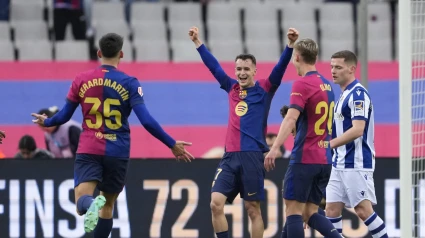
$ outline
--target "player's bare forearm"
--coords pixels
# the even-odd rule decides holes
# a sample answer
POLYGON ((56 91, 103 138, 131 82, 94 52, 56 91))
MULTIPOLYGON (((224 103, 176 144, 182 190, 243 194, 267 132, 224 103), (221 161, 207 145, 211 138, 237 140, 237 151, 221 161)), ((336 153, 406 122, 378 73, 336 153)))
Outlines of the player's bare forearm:
POLYGON ((296 122, 301 112, 296 109, 292 108, 290 108, 281 124, 278 135, 272 147, 272 149, 277 149, 285 142, 288 137, 296 127, 296 122))
POLYGON ((347 144, 362 136, 363 136, 365 125, 365 121, 359 120, 353 120, 353 127, 344 133, 339 137, 335 138, 330 141, 330 147, 333 149, 347 144))
POLYGON ((193 41, 195 45, 195 46, 197 49, 204 43, 199 39, 193 41))
POLYGON ((286 47, 280 58, 278 62, 273 69, 269 77, 270 82, 274 85, 280 85, 281 81, 289 63, 291 59, 293 51, 293 48, 287 47, 286 47))

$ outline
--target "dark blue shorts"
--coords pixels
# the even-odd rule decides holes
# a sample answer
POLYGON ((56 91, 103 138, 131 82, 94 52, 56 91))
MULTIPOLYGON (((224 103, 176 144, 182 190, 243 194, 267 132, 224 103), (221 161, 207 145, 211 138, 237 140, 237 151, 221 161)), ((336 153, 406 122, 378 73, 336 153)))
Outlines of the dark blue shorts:
POLYGON ((265 195, 264 188, 265 169, 264 168, 264 156, 262 152, 226 152, 224 155, 218 166, 212 186, 211 192, 218 192, 226 196, 229 203, 232 203, 239 192, 241 198, 248 201, 259 201, 264 200, 265 195))
POLYGON ((313 203, 319 205, 324 195, 323 193, 326 189, 330 176, 332 168, 332 165, 310 164, 293 164, 289 166, 285 175, 284 183, 283 194, 284 199, 289 200, 295 200, 302 203, 313 203))
POLYGON ((126 181, 126 177, 129 160, 128 158, 122 158, 99 155, 83 154, 77 154, 74 164, 74 187, 78 186, 80 183, 92 181, 99 181, 97 188, 101 191, 108 193, 119 193, 122 191, 126 181))

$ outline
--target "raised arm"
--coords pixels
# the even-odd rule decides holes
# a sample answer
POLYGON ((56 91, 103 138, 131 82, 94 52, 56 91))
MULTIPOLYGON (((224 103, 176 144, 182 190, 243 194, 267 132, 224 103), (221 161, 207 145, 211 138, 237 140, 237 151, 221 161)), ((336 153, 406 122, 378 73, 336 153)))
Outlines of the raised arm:
POLYGON ((207 48, 202 42, 199 38, 199 31, 197 27, 192 27, 189 31, 189 35, 191 39, 194 43, 200 55, 202 60, 204 63, 208 68, 215 78, 220 84, 222 88, 228 92, 231 88, 233 84, 237 83, 237 81, 229 77, 224 71, 215 57, 209 52, 207 48))
POLYGON ((291 59, 295 42, 298 38, 299 34, 297 30, 293 28, 289 28, 288 32, 287 33, 288 40, 288 44, 285 49, 276 65, 273 69, 269 77, 269 81, 273 86, 278 87, 281 83, 281 81, 288 65, 291 59))

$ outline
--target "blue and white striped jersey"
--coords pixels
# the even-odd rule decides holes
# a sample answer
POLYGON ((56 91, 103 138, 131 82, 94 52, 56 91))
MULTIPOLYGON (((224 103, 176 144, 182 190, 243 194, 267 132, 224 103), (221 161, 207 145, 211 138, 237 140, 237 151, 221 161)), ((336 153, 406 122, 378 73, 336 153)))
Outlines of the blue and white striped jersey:
POLYGON ((340 136, 351 128, 353 120, 365 120, 366 122, 364 132, 362 136, 347 144, 334 149, 333 162, 334 169, 350 169, 357 170, 374 171, 375 165, 374 131, 374 113, 371 99, 366 89, 356 80, 349 85, 342 93, 334 108, 334 116, 332 132, 332 138, 340 137, 340 136))

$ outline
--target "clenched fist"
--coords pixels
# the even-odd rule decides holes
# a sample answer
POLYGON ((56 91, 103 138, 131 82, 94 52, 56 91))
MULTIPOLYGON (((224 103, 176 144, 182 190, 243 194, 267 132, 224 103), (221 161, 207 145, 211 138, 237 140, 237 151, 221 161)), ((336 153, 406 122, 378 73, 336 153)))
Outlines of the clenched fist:
POLYGON ((190 28, 188 33, 191 40, 195 43, 196 47, 197 48, 201 46, 202 44, 201 40, 199 38, 199 29, 196 27, 192 27, 190 28))
POLYGON ((288 41, 289 39, 288 44, 289 47, 293 47, 295 43, 299 36, 299 31, 294 28, 289 28, 287 33, 288 41))
POLYGON ((196 27, 191 27, 189 31, 189 35, 192 41, 194 41, 198 40, 199 29, 196 27))

